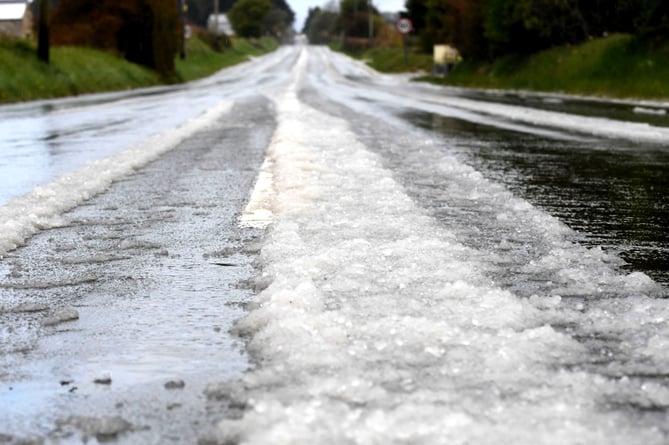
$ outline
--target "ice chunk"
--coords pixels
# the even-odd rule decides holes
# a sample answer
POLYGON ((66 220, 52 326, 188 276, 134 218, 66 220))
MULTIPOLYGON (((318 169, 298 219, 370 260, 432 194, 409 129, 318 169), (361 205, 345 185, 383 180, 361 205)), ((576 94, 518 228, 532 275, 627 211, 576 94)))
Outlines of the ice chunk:
POLYGON ((57 310, 49 316, 45 317, 42 321, 42 325, 46 327, 56 325, 62 323, 79 319, 79 312, 72 308, 66 307, 57 310))

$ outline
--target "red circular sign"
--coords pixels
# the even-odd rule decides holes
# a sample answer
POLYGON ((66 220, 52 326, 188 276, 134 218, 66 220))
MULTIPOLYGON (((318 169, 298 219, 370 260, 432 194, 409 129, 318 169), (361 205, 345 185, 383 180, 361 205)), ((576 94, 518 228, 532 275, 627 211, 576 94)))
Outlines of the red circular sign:
POLYGON ((405 34, 409 34, 413 29, 413 25, 412 21, 408 18, 400 18, 396 23, 396 28, 400 33, 405 34))

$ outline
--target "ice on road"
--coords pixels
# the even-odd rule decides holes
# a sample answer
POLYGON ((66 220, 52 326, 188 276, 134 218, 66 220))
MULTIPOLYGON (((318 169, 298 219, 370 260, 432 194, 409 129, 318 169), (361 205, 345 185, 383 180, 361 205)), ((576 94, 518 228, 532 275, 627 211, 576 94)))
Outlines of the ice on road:
POLYGON ((320 112, 298 99, 308 57, 305 51, 296 68, 295 81, 286 92, 273 96, 278 110, 278 127, 268 154, 272 164, 274 192, 271 208, 274 218, 261 253, 262 281, 270 285, 255 298, 251 313, 238 323, 238 331, 250 337, 248 347, 260 366, 229 386, 231 396, 248 407, 241 420, 224 420, 220 426, 220 440, 244 443, 332 443, 532 444, 541 443, 662 444, 668 439, 665 428, 616 407, 616 400, 648 406, 667 406, 669 389, 658 384, 588 372, 575 365, 589 361, 591 353, 583 343, 553 328, 548 320, 584 324, 593 331, 636 331, 625 341, 637 343, 636 359, 641 363, 653 362, 665 370, 667 304, 649 297, 658 287, 642 273, 620 274, 607 264, 615 259, 564 240, 569 228, 485 180, 476 172, 452 159, 434 160, 471 193, 490 194, 500 200, 499 220, 512 219, 515 225, 538 224, 551 249, 536 268, 554 268, 563 278, 561 294, 597 293, 595 285, 625 296, 626 314, 613 314, 612 309, 571 304, 555 292, 523 299, 499 287, 487 275, 486 253, 463 246, 449 229, 416 206, 378 156, 370 151, 351 130, 351 122, 320 112))
MULTIPOLYGON (((0 373, 18 381, 16 393, 27 393, 20 372, 30 375, 32 363, 47 375, 50 369, 89 368, 100 361, 95 337, 80 338, 78 331, 115 330, 129 357, 150 355, 157 342, 141 338, 147 324, 169 347, 160 349, 165 361, 152 364, 182 370, 186 395, 193 386, 198 394, 177 404, 168 396, 134 394, 133 372, 151 381, 151 375, 132 368, 132 360, 107 365, 124 374, 126 388, 85 393, 92 412, 57 420, 81 431, 82 417, 123 425, 117 440, 124 442, 270 444, 665 444, 669 442, 669 302, 666 288, 641 271, 623 269, 621 258, 600 247, 580 244, 578 234, 563 222, 485 175, 460 157, 451 140, 400 118, 402 109, 475 123, 550 140, 587 140, 596 136, 649 144, 653 151, 669 141, 667 129, 433 94, 434 89, 380 74, 324 48, 293 46, 229 72, 221 83, 212 78, 192 93, 222 95, 208 113, 110 157, 98 160, 0 207, 0 373), (51 308, 61 300, 79 302, 80 318, 61 331, 21 321, 44 294, 51 308), (198 332, 200 320, 210 329, 210 317, 226 318, 226 297, 237 286, 255 292, 244 304, 235 298, 231 333, 244 344, 198 332), (57 344, 82 342, 81 357, 67 357, 57 344), (242 360, 227 375, 221 368, 236 353, 242 360), (48 274, 37 265, 41 259, 60 264, 48 274), (229 348, 207 364, 207 348, 229 348), (244 190, 249 177, 256 177, 255 190, 244 190), (124 299, 106 299, 105 292, 122 294, 124 299), (247 280, 251 262, 256 266, 256 277, 247 280), (42 273, 60 285, 33 277, 42 273)), ((50 422, 45 438, 56 442, 65 436, 50 422)), ((22 401, 27 413, 42 413, 32 402, 37 396, 22 401)), ((62 410, 62 394, 47 401, 62 410)), ((124 360, 124 353, 106 345, 112 356, 124 360)), ((15 417, 31 427, 36 420, 15 417)))

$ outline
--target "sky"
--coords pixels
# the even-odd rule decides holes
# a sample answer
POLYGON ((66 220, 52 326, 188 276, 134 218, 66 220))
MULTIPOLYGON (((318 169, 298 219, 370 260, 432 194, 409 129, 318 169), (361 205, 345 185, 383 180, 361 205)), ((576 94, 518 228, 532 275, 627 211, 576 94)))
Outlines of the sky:
MULTIPOLYGON (((309 8, 317 7, 321 7, 328 3, 328 0, 287 0, 287 1, 291 8, 296 14, 295 29, 301 32, 305 20, 307 16, 309 8)), ((382 12, 396 12, 404 9, 405 0, 372 0, 374 5, 382 12)))

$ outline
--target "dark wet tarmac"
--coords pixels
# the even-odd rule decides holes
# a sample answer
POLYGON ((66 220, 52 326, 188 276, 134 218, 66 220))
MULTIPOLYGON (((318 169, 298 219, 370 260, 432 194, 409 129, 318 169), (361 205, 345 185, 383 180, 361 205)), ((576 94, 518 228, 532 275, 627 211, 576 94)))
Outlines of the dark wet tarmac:
POLYGON ((249 365, 243 345, 228 333, 233 321, 240 316, 251 292, 243 285, 254 273, 253 261, 258 230, 238 227, 237 219, 244 206, 275 125, 268 100, 257 98, 240 101, 217 125, 182 142, 178 147, 142 170, 114 184, 109 191, 64 216, 68 222, 64 227, 45 231, 30 239, 26 246, 3 259, 0 353, 5 357, 0 366, 0 432, 20 438, 36 435, 59 441, 75 440, 85 429, 99 424, 102 419, 118 416, 131 424, 133 433, 122 437, 129 443, 183 443, 185 437, 200 437, 223 416, 223 402, 208 401, 204 392, 207 386, 238 377, 249 365), (46 326, 43 320, 64 308, 76 312, 79 318, 46 326), (163 386, 172 381, 183 381, 183 386, 169 388, 163 386))

